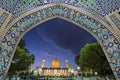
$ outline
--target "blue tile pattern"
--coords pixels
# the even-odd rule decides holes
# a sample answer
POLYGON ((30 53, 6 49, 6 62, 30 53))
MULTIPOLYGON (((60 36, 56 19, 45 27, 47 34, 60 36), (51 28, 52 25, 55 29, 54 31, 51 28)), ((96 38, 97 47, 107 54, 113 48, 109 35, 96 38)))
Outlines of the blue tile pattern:
POLYGON ((14 50, 20 37, 30 28, 32 27, 30 26, 35 26, 36 24, 45 20, 51 18, 55 16, 59 16, 59 17, 64 19, 69 20, 80 25, 80 27, 84 28, 85 29, 90 33, 93 34, 100 43, 104 50, 106 55, 108 55, 108 57, 114 68, 118 75, 119 74, 120 74, 119 70, 120 64, 120 54, 119 49, 120 51, 120 45, 119 41, 118 41, 110 30, 105 25, 91 17, 81 12, 74 10, 70 8, 58 5, 54 6, 53 6, 42 9, 28 15, 22 18, 13 25, 12 26, 5 35, 4 38, 0 44, 0 77, 1 79, 7 67, 14 50))
POLYGON ((90 12, 95 15, 99 16, 100 18, 105 19, 101 14, 102 13, 101 10, 98 5, 96 0, 0 0, 0 7, 1 7, 7 11, 8 11, 13 14, 14 14, 12 19, 13 19, 23 13, 34 8, 47 4, 54 3, 61 3, 75 6, 81 8, 82 8, 90 12))
POLYGON ((120 0, 96 0, 100 9, 101 9, 102 13, 102 15, 108 15, 108 14, 113 12, 117 10, 119 10, 120 6, 120 0))

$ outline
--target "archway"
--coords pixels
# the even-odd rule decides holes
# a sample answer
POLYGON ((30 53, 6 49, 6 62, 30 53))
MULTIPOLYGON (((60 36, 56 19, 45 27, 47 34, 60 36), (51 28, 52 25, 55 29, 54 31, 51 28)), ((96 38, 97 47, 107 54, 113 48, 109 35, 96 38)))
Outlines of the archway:
POLYGON ((60 5, 52 4, 53 3, 49 4, 35 8, 19 16, 7 25, 9 29, 8 30, 6 34, 5 34, 3 39, 0 45, 0 53, 1 51, 0 58, 0 79, 4 79, 6 75, 12 60, 14 53, 16 49, 16 47, 23 35, 31 29, 36 26, 48 20, 56 18, 56 17, 59 18, 66 20, 75 24, 87 31, 95 37, 101 45, 103 50, 112 69, 116 79, 119 79, 119 74, 120 74, 119 70, 120 64, 120 57, 119 53, 120 47, 119 41, 115 36, 114 32, 112 30, 109 26, 109 24, 108 24, 99 18, 86 11, 82 9, 78 8, 65 4, 58 4, 60 5))

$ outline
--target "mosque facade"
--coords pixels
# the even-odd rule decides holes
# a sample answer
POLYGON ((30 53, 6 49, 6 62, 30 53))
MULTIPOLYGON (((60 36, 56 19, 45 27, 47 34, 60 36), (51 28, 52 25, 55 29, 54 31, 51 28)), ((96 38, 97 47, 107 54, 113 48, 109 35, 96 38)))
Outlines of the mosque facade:
POLYGON ((68 59, 65 60, 66 66, 66 67, 61 68, 60 65, 60 63, 58 59, 56 57, 52 62, 52 67, 45 67, 45 59, 42 59, 42 63, 41 67, 36 67, 36 69, 34 71, 34 75, 39 76, 70 76, 69 69, 68 59))

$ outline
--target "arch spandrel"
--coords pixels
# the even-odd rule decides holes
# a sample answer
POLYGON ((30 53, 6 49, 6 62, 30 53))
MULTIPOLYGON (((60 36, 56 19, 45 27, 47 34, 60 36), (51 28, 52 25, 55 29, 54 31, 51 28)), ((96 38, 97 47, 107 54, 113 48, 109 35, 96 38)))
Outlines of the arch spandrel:
POLYGON ((100 43, 104 51, 109 63, 110 63, 111 67, 116 78, 117 79, 118 79, 118 75, 116 75, 120 73, 118 72, 120 65, 119 61, 120 62, 119 54, 120 48, 120 44, 117 38, 116 39, 113 33, 106 23, 103 24, 103 21, 98 19, 97 16, 95 19, 94 16, 87 12, 85 14, 83 9, 83 11, 76 10, 74 6, 73 9, 71 6, 55 5, 54 6, 50 5, 51 6, 46 6, 41 8, 38 10, 33 9, 32 12, 26 12, 29 14, 26 14, 26 13, 21 16, 20 16, 14 21, 9 24, 10 25, 7 32, 4 37, 0 45, 0 53, 1 51, 0 58, 0 73, 1 79, 3 79, 7 73, 8 70, 12 59, 12 57, 14 54, 14 52, 19 41, 25 33, 35 26, 40 24, 40 23, 57 17, 71 22, 75 24, 84 29, 94 36, 100 43))

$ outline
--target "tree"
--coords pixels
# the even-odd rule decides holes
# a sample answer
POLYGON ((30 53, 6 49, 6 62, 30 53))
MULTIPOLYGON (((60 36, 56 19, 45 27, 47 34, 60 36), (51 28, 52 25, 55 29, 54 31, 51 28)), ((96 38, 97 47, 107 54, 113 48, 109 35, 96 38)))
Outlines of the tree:
POLYGON ((80 62, 80 66, 83 72, 84 71, 87 69, 92 69, 93 71, 98 73, 98 75, 104 77, 104 76, 108 76, 112 75, 113 77, 113 74, 109 64, 107 60, 101 47, 99 43, 94 43, 90 44, 86 44, 82 49, 81 48, 80 55, 81 53, 79 61, 80 62))
POLYGON ((80 55, 76 55, 75 58, 75 62, 79 67, 80 65, 80 60, 79 62, 80 55))
MULTIPOLYGON (((20 48, 25 49, 26 43, 23 39, 21 39, 18 45, 20 48)), ((27 50, 27 49, 26 48, 26 50, 27 50)))
POLYGON ((8 75, 15 75, 15 74, 28 71, 28 70, 30 66, 30 65, 34 63, 35 57, 32 53, 32 55, 29 54, 29 52, 25 47, 25 41, 23 40, 21 40, 17 48, 12 61, 9 71, 8 70, 8 75), (22 42, 22 43, 21 44, 21 42, 22 42))

